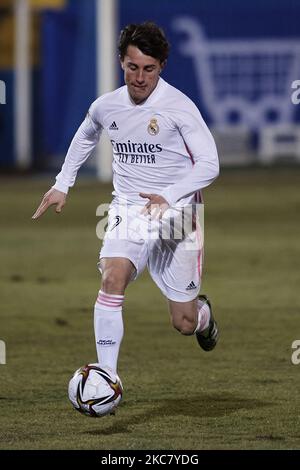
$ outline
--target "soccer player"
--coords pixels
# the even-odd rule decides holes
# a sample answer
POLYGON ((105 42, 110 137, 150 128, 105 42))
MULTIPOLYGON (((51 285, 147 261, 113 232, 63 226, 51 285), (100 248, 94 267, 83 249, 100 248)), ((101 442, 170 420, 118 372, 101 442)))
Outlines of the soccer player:
POLYGON ((206 351, 212 350, 216 345, 218 338, 218 328, 213 316, 210 302, 205 295, 199 295, 201 279, 202 255, 202 246, 188 250, 185 241, 197 238, 199 225, 184 233, 182 239, 162 238, 161 233, 161 221, 175 219, 184 212, 185 208, 200 201, 200 190, 214 181, 219 171, 218 155, 214 141, 195 104, 185 95, 162 79, 160 74, 166 64, 169 50, 169 45, 163 31, 154 23, 146 22, 141 24, 130 24, 121 31, 119 42, 119 57, 124 76, 125 85, 101 96, 92 104, 86 117, 73 138, 60 173, 56 176, 56 183, 44 196, 32 219, 37 219, 52 205, 56 205, 56 212, 60 213, 65 204, 68 191, 74 184, 78 170, 93 151, 104 129, 111 139, 113 154, 113 199, 110 206, 108 226, 99 258, 99 269, 102 274, 102 281, 94 309, 94 326, 98 361, 102 367, 109 367, 116 373, 119 350, 123 335, 122 306, 127 285, 141 273, 146 265, 154 281, 168 300, 172 324, 183 335, 195 335, 200 346, 206 351), (152 236, 158 226, 159 236, 152 236), (126 225, 127 231, 120 229, 126 225))

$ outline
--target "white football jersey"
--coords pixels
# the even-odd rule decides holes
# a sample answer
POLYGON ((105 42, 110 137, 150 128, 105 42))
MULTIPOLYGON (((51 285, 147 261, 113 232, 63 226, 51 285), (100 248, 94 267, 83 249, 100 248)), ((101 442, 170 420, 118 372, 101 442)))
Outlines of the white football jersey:
POLYGON ((145 205, 146 201, 139 196, 139 192, 160 194, 171 204, 183 205, 189 202, 196 192, 209 185, 218 175, 219 165, 216 147, 212 136, 195 104, 185 95, 160 77, 157 86, 145 102, 137 105, 131 99, 126 85, 103 95, 93 102, 85 119, 74 136, 61 171, 56 178, 54 188, 66 193, 75 181, 78 170, 92 152, 100 137, 102 130, 107 132, 112 143, 113 159, 113 177, 114 195, 118 201, 126 200, 130 203, 145 205))

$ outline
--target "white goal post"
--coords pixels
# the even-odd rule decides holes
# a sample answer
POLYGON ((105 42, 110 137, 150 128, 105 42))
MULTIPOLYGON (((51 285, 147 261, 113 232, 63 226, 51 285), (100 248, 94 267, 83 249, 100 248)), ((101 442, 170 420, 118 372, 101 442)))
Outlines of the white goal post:
MULTIPOLYGON (((97 45, 96 52, 97 56, 96 60, 97 64, 97 95, 99 96, 116 88, 118 84, 117 73, 117 33, 116 29, 117 23, 117 6, 118 0, 97 0, 97 14, 96 29, 97 45)), ((110 141, 107 135, 103 133, 96 150, 96 158, 97 178, 103 182, 108 182, 112 180, 112 150, 110 141)))
MULTIPOLYGON (((31 4, 30 0, 14 0, 16 25, 15 34, 15 86, 14 93, 15 108, 14 112, 15 118, 15 144, 16 166, 20 169, 26 169, 30 167, 32 162, 31 113, 32 109, 30 55, 30 37, 31 19, 30 10, 31 4)), ((96 16, 96 80, 97 87, 96 92, 97 96, 116 88, 118 83, 117 74, 117 33, 116 29, 117 23, 117 10, 118 0, 95 0, 96 16)), ((102 135, 100 142, 96 150, 96 161, 97 177, 102 181, 111 181, 112 173, 111 164, 112 158, 111 144, 106 135, 102 135)), ((39 2, 42 4, 47 2, 39 2)))
POLYGON ((31 104, 32 99, 31 92, 31 79, 30 56, 30 6, 28 0, 15 0, 14 4, 15 22, 15 69, 14 92, 14 125, 16 165, 18 169, 25 170, 31 166, 32 158, 31 118, 32 107, 31 104))

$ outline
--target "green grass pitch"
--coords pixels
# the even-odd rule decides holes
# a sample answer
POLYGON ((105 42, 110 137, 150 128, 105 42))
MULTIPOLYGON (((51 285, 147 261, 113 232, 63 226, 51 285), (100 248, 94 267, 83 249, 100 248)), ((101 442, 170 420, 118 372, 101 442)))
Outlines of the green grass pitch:
POLYGON ((30 178, 1 179, 0 284, 1 294, 0 339, 6 342, 7 364, 0 366, 0 449, 296 449, 300 447, 299 415, 299 387, 300 367, 291 363, 291 343, 300 337, 300 216, 300 173, 298 169, 257 170, 225 172, 205 193, 205 265, 202 291, 211 298, 221 334, 220 341, 214 352, 206 353, 199 348, 194 337, 183 337, 171 327, 164 298, 146 273, 127 289, 124 312, 125 334, 121 348, 119 371, 124 387, 123 401, 115 416, 93 419, 81 415, 72 409, 67 397, 67 385, 72 374, 79 366, 96 360, 93 331, 93 308, 100 281, 96 265, 100 243, 96 236, 96 207, 101 203, 110 201, 111 188, 81 178, 71 192, 62 215, 57 215, 51 210, 38 221, 32 221, 31 217, 41 197, 53 181, 30 178))

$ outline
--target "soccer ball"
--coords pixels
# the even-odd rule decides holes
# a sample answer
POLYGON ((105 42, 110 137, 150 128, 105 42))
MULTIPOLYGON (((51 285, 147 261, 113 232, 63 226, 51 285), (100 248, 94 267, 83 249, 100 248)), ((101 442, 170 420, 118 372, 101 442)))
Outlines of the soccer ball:
POLYGON ((69 398, 74 408, 85 415, 92 417, 100 417, 113 412, 122 399, 123 390, 121 381, 118 375, 114 374, 112 370, 107 367, 101 368, 98 363, 86 365, 78 369, 74 374, 69 383, 68 392, 69 398))

